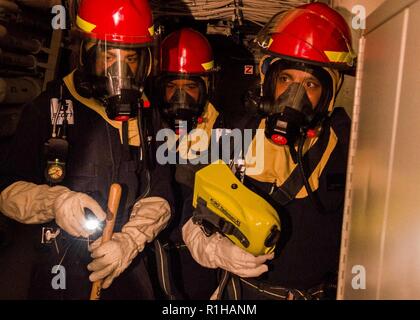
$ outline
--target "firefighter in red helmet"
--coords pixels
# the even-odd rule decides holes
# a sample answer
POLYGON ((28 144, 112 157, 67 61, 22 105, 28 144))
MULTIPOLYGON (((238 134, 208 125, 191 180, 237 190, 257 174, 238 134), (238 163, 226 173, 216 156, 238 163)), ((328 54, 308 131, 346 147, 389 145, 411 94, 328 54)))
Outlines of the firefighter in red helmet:
POLYGON ((350 126, 350 120, 344 110, 334 106, 345 73, 351 73, 355 66, 355 56, 352 49, 350 30, 345 21, 338 13, 324 3, 311 3, 277 14, 255 39, 263 54, 260 65, 261 83, 261 94, 258 113, 246 116, 244 129, 258 129, 266 134, 255 136, 249 146, 245 146, 243 162, 238 174, 245 185, 271 203, 277 211, 282 225, 280 238, 277 244, 275 255, 255 257, 248 252, 232 249, 228 239, 216 234, 208 237, 190 220, 183 226, 183 239, 197 262, 206 267, 225 269, 227 277, 215 293, 214 298, 247 299, 313 299, 334 298, 334 277, 338 270, 345 183, 350 126), (264 153, 262 169, 259 173, 250 171, 254 164, 247 158, 254 150, 259 150, 264 153))
POLYGON ((153 64, 151 50, 154 39, 154 28, 150 9, 147 1, 139 1, 120 3, 116 1, 109 1, 99 4, 95 1, 84 1, 80 5, 76 23, 82 39, 81 54, 81 65, 80 72, 76 74, 75 85, 81 95, 86 98, 94 97, 101 100, 105 106, 108 117, 112 120, 126 120, 133 117, 137 109, 138 95, 142 93, 145 79, 150 73, 153 64))
POLYGON ((171 232, 168 240, 175 245, 167 246, 174 249, 169 252, 174 264, 178 262, 176 277, 171 269, 166 268, 167 273, 173 277, 179 291, 188 299, 207 299, 217 286, 216 273, 212 270, 203 268, 194 261, 182 241, 180 227, 191 214, 192 209, 193 179, 187 179, 197 167, 194 163, 207 156, 213 142, 212 132, 223 129, 223 116, 212 102, 216 70, 212 48, 206 37, 201 33, 190 28, 183 28, 169 34, 161 43, 160 66, 161 75, 158 80, 157 98, 163 121, 169 129, 173 132, 175 144, 168 143, 168 148, 172 153, 176 154, 174 166, 174 178, 177 214, 170 227, 171 232), (197 282, 200 282, 200 286, 196 286, 197 282), (194 143, 197 141, 205 143, 194 143))
POLYGON ((159 85, 160 108, 163 116, 168 125, 178 133, 184 129, 188 132, 205 122, 210 122, 212 126, 219 115, 217 111, 210 101, 213 92, 215 67, 212 49, 208 41, 201 33, 189 28, 185 28, 172 33, 163 40, 161 47, 161 53, 160 66, 162 74, 159 85), (179 127, 183 123, 188 126, 185 128, 179 127))
POLYGON ((144 81, 151 71, 153 60, 151 47, 154 41, 153 20, 147 0, 82 0, 79 4, 76 25, 81 35, 80 66, 63 80, 50 83, 46 92, 25 107, 7 164, 0 174, 0 210, 7 216, 25 224, 41 224, 37 238, 42 239, 30 286, 29 297, 39 299, 88 299, 93 281, 101 280, 103 289, 102 298, 153 299, 154 295, 142 251, 168 223, 171 211, 172 196, 168 184, 170 180, 169 168, 152 162, 149 156, 154 136, 160 125, 158 114, 151 108, 144 94, 144 81), (109 187, 113 182, 122 185, 122 195, 112 240, 101 245, 100 237, 101 222, 105 219, 109 187), (65 287, 53 284, 54 266, 60 266, 65 272, 65 287), (91 219, 99 223, 99 227, 92 226, 91 219))

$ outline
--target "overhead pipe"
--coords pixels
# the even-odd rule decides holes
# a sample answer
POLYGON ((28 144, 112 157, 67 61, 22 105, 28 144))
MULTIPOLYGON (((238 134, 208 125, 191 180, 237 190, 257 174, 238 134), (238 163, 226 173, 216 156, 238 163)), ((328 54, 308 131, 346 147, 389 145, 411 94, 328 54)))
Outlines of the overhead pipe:
POLYGON ((37 65, 37 61, 34 55, 21 55, 4 51, 4 50, 0 49, 0 65, 3 65, 19 67, 31 69, 35 69, 37 65))
POLYGON ((31 101, 41 93, 41 86, 38 80, 28 77, 22 77, 18 78, 0 78, 0 103, 9 104, 23 104, 31 101))
POLYGON ((7 34, 7 29, 3 26, 0 25, 0 47, 5 49, 12 50, 18 50, 25 51, 30 53, 35 54, 39 53, 42 47, 40 41, 36 39, 21 39, 7 34))

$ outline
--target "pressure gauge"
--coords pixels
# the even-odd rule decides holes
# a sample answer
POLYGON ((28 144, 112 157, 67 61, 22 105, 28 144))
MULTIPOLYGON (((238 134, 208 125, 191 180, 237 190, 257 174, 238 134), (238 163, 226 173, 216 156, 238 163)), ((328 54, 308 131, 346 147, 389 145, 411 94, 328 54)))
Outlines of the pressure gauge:
POLYGON ((48 182, 53 184, 57 184, 63 181, 63 180, 65 176, 65 164, 56 159, 55 161, 48 161, 47 166, 45 172, 45 177, 48 182))

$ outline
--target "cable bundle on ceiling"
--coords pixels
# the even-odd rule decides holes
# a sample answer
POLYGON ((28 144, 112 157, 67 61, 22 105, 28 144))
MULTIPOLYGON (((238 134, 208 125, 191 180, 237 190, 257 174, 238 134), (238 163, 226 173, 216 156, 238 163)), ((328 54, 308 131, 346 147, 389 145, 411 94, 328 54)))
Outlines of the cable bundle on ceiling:
POLYGON ((166 16, 192 16, 198 20, 214 20, 241 21, 245 20, 250 21, 258 25, 265 25, 275 13, 286 10, 290 8, 310 2, 309 0, 220 0, 150 0, 154 13, 157 17, 166 16))

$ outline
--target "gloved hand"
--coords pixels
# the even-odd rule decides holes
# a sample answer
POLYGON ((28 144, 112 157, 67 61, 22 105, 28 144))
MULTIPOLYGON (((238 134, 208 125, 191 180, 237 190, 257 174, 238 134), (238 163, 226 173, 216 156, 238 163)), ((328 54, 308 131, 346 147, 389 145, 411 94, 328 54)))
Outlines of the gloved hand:
POLYGON ((257 277, 268 271, 268 267, 263 263, 274 258, 274 254, 270 254, 256 257, 240 248, 227 238, 220 234, 216 233, 209 237, 205 235, 200 226, 194 224, 191 218, 183 227, 182 232, 184 241, 190 251, 193 258, 201 265, 208 268, 221 268, 239 276, 244 278, 257 277))
POLYGON ((84 226, 86 222, 84 208, 89 208, 101 222, 107 216, 97 202, 86 194, 74 192, 65 187, 61 186, 50 187, 47 185, 38 185, 28 182, 20 181, 11 185, 0 193, 0 211, 10 218, 22 223, 29 224, 47 223, 55 218, 57 223, 63 230, 76 237, 81 236, 87 237, 89 234, 95 232, 86 230, 84 226))
POLYGON ((91 256, 94 260, 87 267, 89 271, 93 271, 89 278, 92 282, 106 278, 102 284, 102 288, 106 289, 110 286, 114 278, 118 277, 130 264, 133 259, 135 258, 139 251, 137 251, 137 246, 129 234, 123 232, 119 233, 114 233, 111 241, 101 244, 102 238, 97 239, 88 249, 92 252, 91 256))
POLYGON ((93 282, 104 279, 102 286, 105 289, 109 287, 115 278, 119 276, 129 265, 139 252, 143 250, 147 242, 151 242, 162 229, 166 227, 170 217, 170 208, 168 203, 165 199, 157 197, 149 197, 138 201, 133 208, 129 222, 123 226, 122 231, 114 234, 111 241, 101 244, 102 238, 97 239, 88 249, 92 252, 91 256, 94 260, 87 267, 89 271, 93 271, 89 278, 93 282))
POLYGON ((68 189, 54 200, 53 209, 57 225, 70 234, 76 237, 87 237, 96 231, 94 230, 88 230, 86 227, 85 208, 90 209, 95 215, 99 221, 103 221, 106 217, 106 213, 102 209, 98 203, 92 198, 84 193, 74 192, 68 189))

